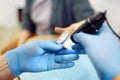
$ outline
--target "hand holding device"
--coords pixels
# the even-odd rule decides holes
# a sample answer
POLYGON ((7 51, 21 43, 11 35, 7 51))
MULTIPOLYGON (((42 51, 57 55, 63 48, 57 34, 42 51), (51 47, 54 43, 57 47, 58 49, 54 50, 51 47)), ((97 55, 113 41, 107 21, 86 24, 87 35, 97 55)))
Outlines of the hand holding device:
MULTIPOLYGON (((86 54, 87 52, 91 60, 95 66, 95 67, 97 70, 99 75, 102 80, 112 80, 115 75, 119 73, 120 73, 120 63, 119 65, 120 58, 119 60, 120 47, 118 39, 119 38, 112 29, 112 27, 111 29, 109 24, 109 28, 107 25, 103 25, 103 24, 106 19, 106 15, 105 17, 106 12, 101 12, 94 15, 92 16, 94 17, 88 18, 89 19, 85 20, 85 23, 81 24, 83 25, 79 27, 75 30, 73 30, 74 28, 73 29, 69 28, 68 29, 69 35, 68 34, 63 32, 65 34, 67 34, 65 38, 61 39, 57 38, 59 39, 58 42, 60 42, 60 40, 64 42, 66 42, 69 36, 70 39, 71 36, 71 38, 74 43, 82 45, 85 48, 86 54), (74 35, 75 33, 75 37, 74 35)), ((62 44, 65 46, 65 43, 62 44)))
POLYGON ((120 58, 120 46, 118 37, 115 36, 111 30, 107 25, 103 25, 101 29, 99 30, 98 34, 87 34, 83 32, 76 33, 73 37, 74 41, 80 44, 84 47, 86 52, 90 58, 90 59, 94 65, 101 79, 102 80, 113 80, 114 77, 119 73, 120 73, 120 62, 119 64, 120 58))

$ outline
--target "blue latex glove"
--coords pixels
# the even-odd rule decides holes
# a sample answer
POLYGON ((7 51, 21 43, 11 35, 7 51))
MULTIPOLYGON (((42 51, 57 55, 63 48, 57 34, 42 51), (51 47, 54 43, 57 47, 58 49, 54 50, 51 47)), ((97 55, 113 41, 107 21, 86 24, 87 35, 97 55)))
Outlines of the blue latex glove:
POLYGON ((83 47, 75 45, 74 47, 74 45, 66 49, 64 49, 58 52, 57 54, 61 55, 62 54, 85 54, 85 51, 83 47), (76 49, 75 50, 75 48, 76 48, 76 49))
POLYGON ((8 62, 8 65, 11 71, 15 77, 19 75, 24 72, 38 72, 51 70, 56 69, 61 69, 68 68, 74 66, 74 62, 71 62, 78 59, 80 57, 76 54, 62 55, 57 55, 56 53, 60 50, 62 49, 62 45, 55 44, 55 42, 50 41, 38 40, 40 41, 36 41, 28 43, 27 43, 13 50, 9 51, 6 53, 6 57, 8 62))
POLYGON ((119 72, 120 74, 120 46, 118 38, 114 35, 107 25, 103 25, 102 28, 101 28, 99 33, 94 35, 90 34, 87 34, 82 32, 75 34, 74 37, 75 41, 76 41, 84 47, 86 52, 90 58, 95 67, 98 72, 99 76, 101 79, 102 80, 112 80, 114 76, 118 74, 119 72))

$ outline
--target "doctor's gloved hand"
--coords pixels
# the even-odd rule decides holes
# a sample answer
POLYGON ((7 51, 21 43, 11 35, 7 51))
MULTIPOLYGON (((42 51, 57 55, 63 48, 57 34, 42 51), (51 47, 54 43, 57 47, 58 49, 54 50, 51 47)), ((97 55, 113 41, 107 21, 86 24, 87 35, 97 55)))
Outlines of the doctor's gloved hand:
POLYGON ((74 62, 71 62, 78 59, 80 57, 76 54, 64 55, 57 55, 56 53, 61 50, 62 50, 62 45, 59 45, 52 41, 38 40, 39 41, 35 41, 27 43, 13 50, 7 52, 6 55, 7 60, 9 68, 12 74, 16 77, 24 72, 39 72, 51 70, 56 69, 60 69, 69 68, 73 66, 74 66, 74 62))
POLYGON ((98 34, 87 34, 82 32, 78 33, 77 32, 74 36, 74 40, 80 44, 85 48, 85 50, 89 57, 96 69, 100 78, 102 79, 100 80, 113 80, 114 77, 118 74, 120 74, 120 45, 119 40, 112 32, 107 25, 104 24, 100 30, 98 34))

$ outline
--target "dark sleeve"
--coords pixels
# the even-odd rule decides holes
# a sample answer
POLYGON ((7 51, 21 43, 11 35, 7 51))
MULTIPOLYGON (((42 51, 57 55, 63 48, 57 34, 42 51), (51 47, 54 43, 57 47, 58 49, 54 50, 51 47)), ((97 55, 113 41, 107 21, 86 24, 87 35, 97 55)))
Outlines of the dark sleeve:
POLYGON ((73 14, 73 17, 75 22, 77 22, 81 20, 85 19, 92 15, 93 15, 94 11, 91 6, 88 0, 72 0, 73 2, 72 8, 73 12, 72 10, 73 14))
POLYGON ((32 4, 33 1, 31 0, 26 0, 26 5, 23 12, 23 19, 22 24, 22 28, 27 30, 33 33, 34 31, 35 33, 35 25, 31 19, 30 15, 30 11, 32 4))

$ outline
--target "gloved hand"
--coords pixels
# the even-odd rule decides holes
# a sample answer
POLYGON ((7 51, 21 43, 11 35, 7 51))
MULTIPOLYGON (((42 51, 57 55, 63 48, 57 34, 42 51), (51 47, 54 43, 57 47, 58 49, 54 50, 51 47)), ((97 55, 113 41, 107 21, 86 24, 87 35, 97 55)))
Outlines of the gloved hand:
POLYGON ((93 34, 87 34, 82 32, 78 33, 77 32, 74 36, 74 40, 80 44, 84 47, 86 52, 90 58, 98 73, 100 78, 102 79, 100 80, 113 80, 114 77, 119 73, 120 73, 120 44, 118 39, 112 32, 107 25, 104 24, 100 30, 101 31, 97 34, 91 35, 93 34))
POLYGON ((19 75, 24 72, 38 72, 51 70, 56 69, 61 69, 68 68, 74 66, 74 62, 71 62, 78 59, 80 57, 76 54, 62 55, 57 55, 57 52, 62 49, 62 45, 59 45, 54 42, 50 41, 38 40, 40 41, 36 41, 28 43, 27 43, 13 50, 7 52, 6 54, 7 62, 8 60, 8 65, 10 70, 13 74, 15 77, 19 75))

